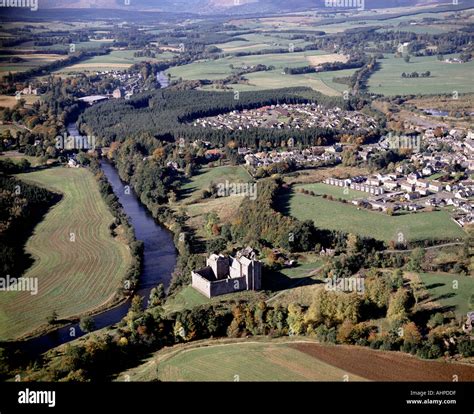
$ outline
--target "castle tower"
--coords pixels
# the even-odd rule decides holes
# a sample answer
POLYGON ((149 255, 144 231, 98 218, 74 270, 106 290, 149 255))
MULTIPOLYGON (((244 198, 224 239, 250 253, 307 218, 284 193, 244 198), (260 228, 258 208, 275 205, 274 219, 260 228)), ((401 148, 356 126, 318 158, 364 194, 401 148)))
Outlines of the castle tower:
POLYGON ((212 254, 207 260, 207 266, 211 267, 213 272, 217 279, 221 279, 225 278, 228 274, 229 270, 229 264, 228 260, 225 256, 221 255, 212 254))
POLYGON ((240 262, 242 265, 242 275, 246 277, 247 290, 257 290, 261 289, 261 263, 258 261, 249 259, 246 257, 241 257, 240 262))

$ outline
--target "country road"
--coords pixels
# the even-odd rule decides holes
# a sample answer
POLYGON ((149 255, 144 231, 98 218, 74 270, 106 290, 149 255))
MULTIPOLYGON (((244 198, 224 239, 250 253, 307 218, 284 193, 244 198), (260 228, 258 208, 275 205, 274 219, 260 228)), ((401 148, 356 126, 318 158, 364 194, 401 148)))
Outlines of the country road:
MULTIPOLYGON (((464 245, 464 242, 450 242, 452 243, 447 243, 439 245, 426 247, 422 248, 425 250, 434 250, 445 247, 460 245, 464 245)), ((386 253, 405 253, 414 251, 417 248, 412 248, 414 249, 400 250, 384 250, 381 252, 386 253)))

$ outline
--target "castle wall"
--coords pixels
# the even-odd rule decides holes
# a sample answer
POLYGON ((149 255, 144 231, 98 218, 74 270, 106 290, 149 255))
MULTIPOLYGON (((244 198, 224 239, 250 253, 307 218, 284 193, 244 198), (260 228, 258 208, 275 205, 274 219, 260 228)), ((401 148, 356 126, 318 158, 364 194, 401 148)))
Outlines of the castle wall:
POLYGON ((216 281, 211 284, 210 289, 210 297, 227 294, 239 291, 245 290, 247 289, 246 278, 241 276, 240 278, 228 279, 216 281))
POLYGON ((194 288, 209 298, 211 297, 211 282, 207 280, 198 274, 193 271, 192 274, 192 287, 194 288))
POLYGON ((210 268, 201 269, 201 273, 205 270, 209 272, 209 276, 211 276, 211 269, 213 273, 219 277, 216 279, 210 277, 212 281, 196 272, 192 271, 192 287, 194 288, 209 298, 217 296, 245 290, 260 290, 262 283, 262 266, 261 262, 254 260, 250 260, 245 257, 241 260, 234 258, 217 257, 215 255, 207 260, 207 264, 210 268))

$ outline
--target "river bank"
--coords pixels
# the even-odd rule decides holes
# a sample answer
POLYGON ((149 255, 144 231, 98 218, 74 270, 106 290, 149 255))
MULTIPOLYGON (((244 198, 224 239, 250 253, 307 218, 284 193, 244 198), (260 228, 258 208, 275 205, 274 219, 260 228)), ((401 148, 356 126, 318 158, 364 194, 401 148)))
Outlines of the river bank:
MULTIPOLYGON (((135 232, 137 240, 143 241, 143 255, 142 268, 137 289, 134 293, 143 297, 145 305, 151 289, 161 283, 168 288, 177 259, 177 255, 173 240, 173 235, 167 228, 157 223, 148 211, 141 203, 135 193, 124 183, 120 180, 117 170, 107 161, 101 161, 101 168, 120 202, 135 232)), ((35 332, 37 336, 29 335, 28 339, 14 343, 27 354, 39 354, 59 345, 76 339, 84 334, 80 328, 78 321, 71 318, 75 322, 66 324, 59 328, 55 325, 51 330, 35 332)), ((123 298, 114 302, 108 301, 99 307, 86 313, 92 317, 96 330, 112 325, 120 321, 127 313, 131 302, 131 298, 123 298)))

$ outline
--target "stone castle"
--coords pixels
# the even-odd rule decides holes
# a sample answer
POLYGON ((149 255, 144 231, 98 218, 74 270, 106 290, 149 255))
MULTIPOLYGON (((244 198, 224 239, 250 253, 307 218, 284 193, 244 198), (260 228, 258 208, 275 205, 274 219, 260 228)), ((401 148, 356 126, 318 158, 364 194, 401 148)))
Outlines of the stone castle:
POLYGON ((248 253, 248 249, 237 254, 236 257, 213 254, 206 260, 206 267, 192 272, 192 287, 197 290, 208 298, 244 290, 261 290, 262 269, 262 265, 260 261, 256 260, 254 252, 248 253))

